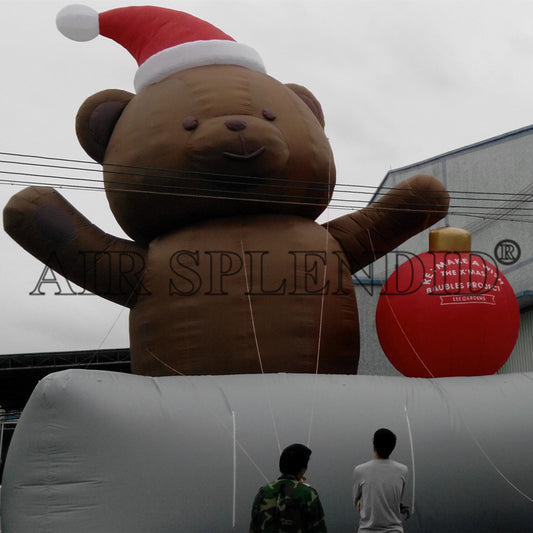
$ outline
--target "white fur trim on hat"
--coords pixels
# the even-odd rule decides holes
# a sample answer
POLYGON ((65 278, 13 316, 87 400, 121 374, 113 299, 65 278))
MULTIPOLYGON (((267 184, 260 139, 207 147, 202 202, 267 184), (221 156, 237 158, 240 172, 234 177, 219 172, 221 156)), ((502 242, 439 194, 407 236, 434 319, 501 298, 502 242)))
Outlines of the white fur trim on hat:
POLYGON ((185 43, 161 51, 147 59, 139 68, 135 76, 134 85, 137 92, 148 85, 160 81, 174 72, 200 66, 219 64, 228 64, 241 66, 261 72, 266 72, 262 59, 254 49, 244 44, 235 41, 213 40, 197 41, 185 43))

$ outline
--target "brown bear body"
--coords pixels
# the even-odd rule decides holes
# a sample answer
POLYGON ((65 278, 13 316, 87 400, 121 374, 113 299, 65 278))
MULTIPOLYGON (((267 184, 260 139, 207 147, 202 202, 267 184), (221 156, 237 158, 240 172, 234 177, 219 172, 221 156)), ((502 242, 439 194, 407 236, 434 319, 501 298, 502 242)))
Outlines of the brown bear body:
POLYGON ((249 373, 286 371, 291 372, 354 373, 357 369, 358 325, 353 285, 341 247, 319 224, 301 217, 282 215, 259 215, 222 219, 192 225, 152 241, 146 256, 146 269, 143 279, 144 295, 140 295, 130 313, 131 351, 135 373, 157 375, 162 373, 203 374, 206 368, 213 374, 249 373))

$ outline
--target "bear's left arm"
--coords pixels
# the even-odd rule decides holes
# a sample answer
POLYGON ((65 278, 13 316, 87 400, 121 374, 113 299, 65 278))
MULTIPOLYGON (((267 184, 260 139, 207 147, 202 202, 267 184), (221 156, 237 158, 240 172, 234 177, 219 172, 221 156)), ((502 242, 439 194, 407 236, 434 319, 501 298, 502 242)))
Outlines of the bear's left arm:
POLYGON ((142 286, 146 249, 131 241, 121 239, 105 233, 79 213, 65 198, 52 188, 44 187, 28 187, 12 197, 4 209, 4 226, 7 233, 26 250, 53 270, 81 287, 116 303, 129 307, 134 305, 138 294, 144 290, 142 286))
POLYGON ((341 245, 348 259, 352 274, 391 251, 411 237, 434 224, 446 215, 449 203, 449 195, 442 183, 432 176, 418 175, 403 181, 374 203, 357 212, 340 217, 324 225, 330 233, 341 245))

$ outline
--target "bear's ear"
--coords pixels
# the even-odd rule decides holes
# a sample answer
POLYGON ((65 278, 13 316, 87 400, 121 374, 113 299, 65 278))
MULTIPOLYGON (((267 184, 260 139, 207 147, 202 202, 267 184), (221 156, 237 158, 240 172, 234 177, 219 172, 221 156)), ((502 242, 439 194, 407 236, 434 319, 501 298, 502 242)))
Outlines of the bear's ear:
POLYGON ((79 109, 76 118, 76 134, 81 145, 88 155, 93 159, 99 163, 103 163, 106 150, 114 128, 124 109, 134 96, 133 94, 126 91, 110 89, 102 91, 86 99, 79 109))
POLYGON ((323 129, 325 127, 325 123, 324 116, 321 106, 319 102, 313 94, 306 88, 296 84, 290 83, 285 85, 299 96, 302 101, 307 105, 316 117, 320 123, 323 129))

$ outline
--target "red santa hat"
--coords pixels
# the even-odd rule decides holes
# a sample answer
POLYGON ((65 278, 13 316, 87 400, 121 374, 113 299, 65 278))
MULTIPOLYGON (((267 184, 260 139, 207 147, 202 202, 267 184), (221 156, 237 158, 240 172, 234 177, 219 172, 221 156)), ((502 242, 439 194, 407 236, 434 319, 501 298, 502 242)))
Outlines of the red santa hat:
POLYGON ((264 65, 258 53, 249 46, 237 42, 219 29, 205 21, 184 12, 153 6, 133 6, 114 9, 99 14, 90 7, 82 5, 71 5, 64 8, 58 13, 56 21, 59 31, 68 38, 78 41, 88 41, 100 35, 113 39, 127 49, 137 61, 139 67, 134 80, 135 91, 139 91, 147 85, 158 82, 174 72, 199 66, 215 64, 229 64, 242 66, 256 71, 265 72, 264 65))

